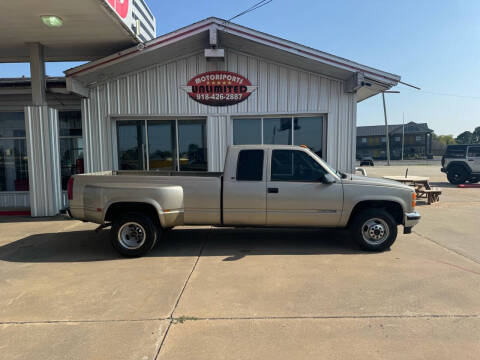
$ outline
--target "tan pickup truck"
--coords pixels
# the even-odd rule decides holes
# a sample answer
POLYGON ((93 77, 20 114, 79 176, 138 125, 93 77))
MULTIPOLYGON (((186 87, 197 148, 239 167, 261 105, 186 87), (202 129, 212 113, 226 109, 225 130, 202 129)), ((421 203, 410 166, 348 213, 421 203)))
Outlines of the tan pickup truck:
POLYGON ((413 189, 397 182, 338 172, 306 147, 270 145, 229 146, 225 162, 224 173, 203 172, 113 171, 72 176, 69 182, 68 193, 70 205, 68 212, 73 218, 100 224, 100 228, 112 226, 112 245, 123 255, 132 257, 143 255, 153 247, 165 230, 182 225, 207 225, 237 227, 284 227, 349 228, 354 239, 366 250, 379 251, 389 248, 396 239, 398 225, 404 225, 404 233, 409 233, 421 217, 415 210, 415 193, 413 189))

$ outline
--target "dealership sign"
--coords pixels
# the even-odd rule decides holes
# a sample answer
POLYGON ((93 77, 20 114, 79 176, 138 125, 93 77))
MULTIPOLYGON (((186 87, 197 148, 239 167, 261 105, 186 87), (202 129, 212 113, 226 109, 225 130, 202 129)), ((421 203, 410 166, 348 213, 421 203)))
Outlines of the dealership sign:
POLYGON ((227 106, 237 104, 247 99, 257 87, 252 85, 249 80, 240 74, 224 71, 212 71, 197 75, 190 80, 187 85, 182 87, 193 100, 206 105, 215 106, 227 106))
POLYGON ((132 22, 133 21, 132 14, 132 6, 130 6, 130 4, 131 0, 107 0, 108 4, 112 7, 122 20, 128 23, 132 22))

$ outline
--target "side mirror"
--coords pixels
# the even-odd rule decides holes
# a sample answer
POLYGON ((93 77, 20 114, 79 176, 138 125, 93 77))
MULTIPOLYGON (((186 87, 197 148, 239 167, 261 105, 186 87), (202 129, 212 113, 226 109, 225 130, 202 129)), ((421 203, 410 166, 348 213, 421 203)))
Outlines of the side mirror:
POLYGON ((325 173, 320 179, 321 182, 325 184, 330 184, 335 182, 335 178, 330 174, 329 173, 325 173))

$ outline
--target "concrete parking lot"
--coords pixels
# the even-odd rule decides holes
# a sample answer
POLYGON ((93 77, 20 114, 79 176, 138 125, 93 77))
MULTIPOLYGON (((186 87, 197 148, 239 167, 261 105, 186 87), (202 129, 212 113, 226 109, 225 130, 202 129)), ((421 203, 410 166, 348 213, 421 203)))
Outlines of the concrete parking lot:
MULTIPOLYGON (((339 359, 478 359, 480 345, 480 189, 460 189, 449 185, 437 166, 409 166, 409 174, 430 176, 431 182, 443 189, 440 203, 429 206, 421 203, 417 206, 424 218, 411 235, 400 235, 390 251, 382 253, 365 253, 352 243, 345 231, 321 230, 268 230, 209 228, 183 228, 171 230, 149 256, 139 259, 125 259, 118 256, 109 244, 109 231, 94 234, 95 225, 62 219, 2 218, 0 224, 0 359, 339 359)), ((367 168, 370 176, 404 175, 405 166, 367 168)))

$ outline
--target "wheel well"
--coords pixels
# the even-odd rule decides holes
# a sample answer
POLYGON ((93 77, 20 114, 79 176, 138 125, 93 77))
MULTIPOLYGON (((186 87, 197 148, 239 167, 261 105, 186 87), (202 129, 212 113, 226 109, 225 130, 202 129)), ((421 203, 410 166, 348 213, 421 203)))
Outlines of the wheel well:
POLYGON ((359 213, 364 210, 369 209, 377 208, 383 209, 389 213, 399 225, 403 223, 403 219, 404 213, 402 206, 398 203, 393 201, 381 201, 376 200, 372 201, 363 201, 355 205, 352 211, 348 223, 349 227, 355 216, 355 215, 359 213))
POLYGON ((135 212, 142 213, 150 217, 154 221, 156 225, 160 225, 160 222, 157 210, 153 205, 147 203, 133 202, 119 202, 113 204, 109 207, 105 216, 105 222, 111 222, 117 217, 121 214, 131 212, 135 212))
POLYGON ((460 167, 464 169, 467 173, 471 173, 471 168, 466 163, 457 161, 458 162, 452 162, 448 164, 447 168, 447 172, 451 170, 452 168, 456 167, 460 167))

